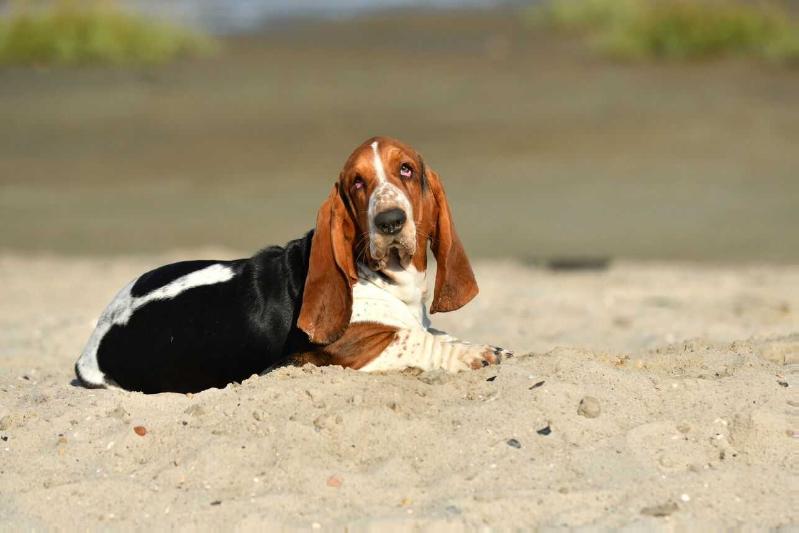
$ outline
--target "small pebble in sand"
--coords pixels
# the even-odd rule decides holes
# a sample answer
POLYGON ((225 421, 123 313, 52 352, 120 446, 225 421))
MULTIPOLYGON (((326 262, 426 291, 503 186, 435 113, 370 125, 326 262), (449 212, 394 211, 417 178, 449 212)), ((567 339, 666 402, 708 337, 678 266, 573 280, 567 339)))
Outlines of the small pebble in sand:
POLYGON ((143 437, 147 434, 147 429, 143 426, 136 426, 132 429, 136 434, 143 437))
POLYGON ((578 406, 577 414, 587 418, 597 418, 601 413, 601 409, 599 400, 591 396, 584 396, 581 400, 578 406))
POLYGON ((551 429, 550 425, 548 425, 538 430, 537 431, 538 434, 544 436, 551 434, 551 429))
POLYGON ((680 496, 680 500, 684 502, 689 502, 691 499, 689 495, 684 493, 680 496))
POLYGON ((520 447, 521 449, 521 444, 517 439, 513 438, 512 438, 506 441, 508 446, 519 449, 520 447))
POLYGON ((328 478, 326 482, 327 486, 335 488, 338 488, 342 486, 342 480, 337 476, 333 475, 328 478))
POLYGON ((545 381, 543 380, 536 383, 529 387, 529 390, 532 390, 540 387, 544 385, 545 383, 545 381))
POLYGON ((670 515, 679 509, 676 503, 670 501, 663 504, 645 507, 640 510, 641 514, 657 517, 665 517, 670 515))
POLYGON ((63 456, 65 453, 66 448, 67 440, 63 435, 59 435, 56 446, 56 451, 57 449, 58 454, 63 456))

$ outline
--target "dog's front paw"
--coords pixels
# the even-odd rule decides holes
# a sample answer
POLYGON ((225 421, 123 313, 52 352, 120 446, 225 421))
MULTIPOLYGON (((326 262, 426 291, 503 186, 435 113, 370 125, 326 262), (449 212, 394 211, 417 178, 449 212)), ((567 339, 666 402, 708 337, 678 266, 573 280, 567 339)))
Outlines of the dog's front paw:
POLYGON ((503 359, 512 357, 514 353, 499 347, 488 345, 474 345, 464 353, 461 359, 470 369, 477 369, 491 365, 500 364, 503 359))
POLYGON ((499 359, 498 363, 503 359, 508 359, 514 357, 514 352, 500 347, 491 345, 487 347, 492 349, 494 354, 499 359))

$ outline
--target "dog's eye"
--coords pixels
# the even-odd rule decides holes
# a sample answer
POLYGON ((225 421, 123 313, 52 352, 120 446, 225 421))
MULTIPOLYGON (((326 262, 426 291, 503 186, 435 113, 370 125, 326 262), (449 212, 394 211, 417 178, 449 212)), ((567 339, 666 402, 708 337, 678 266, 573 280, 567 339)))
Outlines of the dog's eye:
POLYGON ((363 179, 359 176, 357 176, 354 180, 352 186, 354 190, 360 190, 364 188, 365 187, 365 183, 363 179))
POLYGON ((413 175, 413 171, 409 164, 405 163, 403 163, 400 168, 400 176, 407 179, 411 178, 413 175))

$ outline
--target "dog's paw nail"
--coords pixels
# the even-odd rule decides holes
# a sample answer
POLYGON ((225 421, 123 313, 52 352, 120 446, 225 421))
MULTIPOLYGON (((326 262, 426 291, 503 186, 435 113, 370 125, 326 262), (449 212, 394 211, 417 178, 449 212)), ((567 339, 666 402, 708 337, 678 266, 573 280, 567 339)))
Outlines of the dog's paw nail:
POLYGON ((497 359, 506 358, 511 358, 515 355, 513 352, 497 346, 489 346, 493 350, 493 354, 499 358, 497 359))

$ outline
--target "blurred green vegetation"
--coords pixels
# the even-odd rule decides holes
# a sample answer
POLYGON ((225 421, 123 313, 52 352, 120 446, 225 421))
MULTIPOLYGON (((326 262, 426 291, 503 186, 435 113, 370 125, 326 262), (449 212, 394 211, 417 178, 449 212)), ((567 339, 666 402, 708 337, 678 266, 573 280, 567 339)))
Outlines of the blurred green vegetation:
POLYGON ((9 15, 0 20, 0 65, 77 65, 90 64, 141 65, 165 63, 176 58, 203 55, 213 52, 217 45, 213 39, 200 33, 123 11, 112 2, 95 0, 54 0, 46 2, 19 1, 12 4, 9 15))
POLYGON ((775 62, 799 64, 799 22, 791 16, 787 7, 781 3, 732 0, 552 0, 542 7, 531 8, 526 14, 532 23, 587 36, 592 45, 608 55, 626 59, 700 59, 725 55, 752 56, 775 62))

